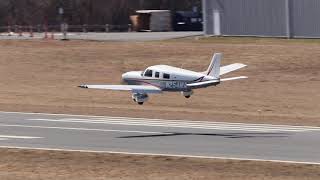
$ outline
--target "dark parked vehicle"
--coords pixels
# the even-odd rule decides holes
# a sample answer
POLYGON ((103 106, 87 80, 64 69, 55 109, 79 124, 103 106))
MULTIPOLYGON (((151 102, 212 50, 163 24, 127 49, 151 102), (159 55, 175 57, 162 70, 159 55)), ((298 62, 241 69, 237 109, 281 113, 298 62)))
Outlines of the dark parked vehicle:
POLYGON ((201 31, 203 30, 202 15, 202 14, 198 12, 188 11, 178 11, 174 14, 173 23, 173 27, 175 31, 201 31))

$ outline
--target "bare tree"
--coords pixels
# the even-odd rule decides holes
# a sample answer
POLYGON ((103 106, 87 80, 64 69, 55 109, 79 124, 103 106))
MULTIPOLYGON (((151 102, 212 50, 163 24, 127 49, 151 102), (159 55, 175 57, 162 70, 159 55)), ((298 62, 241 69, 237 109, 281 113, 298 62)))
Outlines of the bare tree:
POLYGON ((60 20, 58 11, 59 7, 65 8, 64 17, 69 24, 125 24, 129 23, 129 15, 133 14, 135 10, 142 9, 169 9, 174 11, 177 10, 191 10, 192 6, 200 6, 201 2, 200 0, 106 0, 33 0, 0 0, 0 26, 8 24, 21 24, 25 25, 34 24, 42 24, 48 22, 48 24, 58 24, 60 20))

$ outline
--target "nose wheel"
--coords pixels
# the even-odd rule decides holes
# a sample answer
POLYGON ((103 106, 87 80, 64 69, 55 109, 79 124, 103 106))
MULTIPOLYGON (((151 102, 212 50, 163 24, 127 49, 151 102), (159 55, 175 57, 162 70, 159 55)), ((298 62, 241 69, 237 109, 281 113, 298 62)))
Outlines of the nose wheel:
POLYGON ((186 98, 190 98, 192 96, 189 95, 187 96, 184 97, 186 98))

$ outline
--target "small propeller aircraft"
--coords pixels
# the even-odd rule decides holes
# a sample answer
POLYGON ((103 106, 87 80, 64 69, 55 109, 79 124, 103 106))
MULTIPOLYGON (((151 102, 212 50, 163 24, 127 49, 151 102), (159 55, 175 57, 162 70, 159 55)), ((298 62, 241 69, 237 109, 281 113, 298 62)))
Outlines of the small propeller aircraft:
POLYGON ((133 101, 141 105, 148 100, 148 94, 152 94, 161 93, 164 91, 177 92, 181 92, 184 97, 189 98, 193 93, 193 89, 203 88, 211 86, 215 86, 225 81, 235 80, 247 78, 246 76, 241 76, 221 79, 220 76, 231 72, 237 70, 246 66, 246 65, 240 63, 236 63, 220 67, 222 55, 221 53, 215 53, 209 66, 207 70, 203 72, 196 72, 180 68, 170 66, 166 65, 157 65, 148 67, 145 71, 132 71, 122 74, 122 79, 127 85, 87 85, 85 84, 78 86, 82 88, 97 89, 109 90, 130 91, 132 92, 132 97, 133 101))

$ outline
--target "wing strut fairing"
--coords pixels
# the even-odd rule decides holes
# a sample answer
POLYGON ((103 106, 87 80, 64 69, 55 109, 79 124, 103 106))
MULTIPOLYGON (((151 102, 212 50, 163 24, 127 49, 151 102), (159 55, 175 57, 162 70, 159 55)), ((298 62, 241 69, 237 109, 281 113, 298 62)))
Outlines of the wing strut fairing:
POLYGON ((228 78, 218 79, 212 80, 201 82, 187 84, 187 88, 188 87, 192 89, 202 88, 206 87, 220 84, 221 82, 233 80, 244 79, 249 77, 244 76, 240 76, 238 77, 234 77, 228 78))

